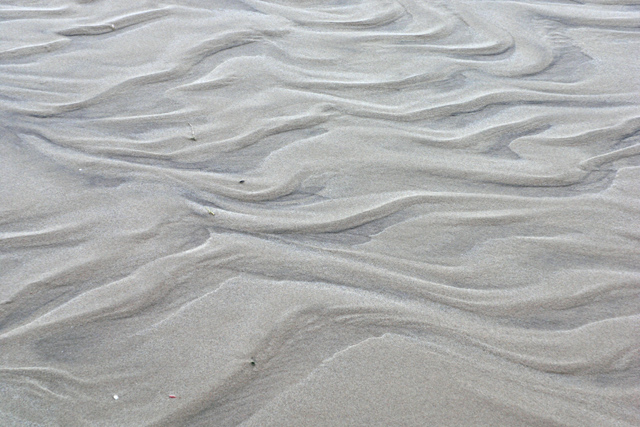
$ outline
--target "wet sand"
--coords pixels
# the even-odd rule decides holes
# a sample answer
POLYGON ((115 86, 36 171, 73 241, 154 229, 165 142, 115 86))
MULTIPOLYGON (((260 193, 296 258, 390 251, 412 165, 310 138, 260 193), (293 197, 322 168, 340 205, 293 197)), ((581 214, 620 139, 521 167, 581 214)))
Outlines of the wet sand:
POLYGON ((632 426, 640 424, 640 1, 484 1, 344 0, 8 1, 0 9, 0 425, 5 426, 632 426))

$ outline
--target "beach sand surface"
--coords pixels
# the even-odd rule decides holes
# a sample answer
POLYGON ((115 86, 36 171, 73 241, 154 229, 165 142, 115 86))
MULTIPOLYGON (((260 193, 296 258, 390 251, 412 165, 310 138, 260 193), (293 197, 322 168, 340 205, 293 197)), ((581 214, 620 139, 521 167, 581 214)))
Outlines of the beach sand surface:
POLYGON ((0 7, 0 426, 640 426, 640 2, 633 0, 547 1, 401 0, 109 0, 5 0, 0 7))

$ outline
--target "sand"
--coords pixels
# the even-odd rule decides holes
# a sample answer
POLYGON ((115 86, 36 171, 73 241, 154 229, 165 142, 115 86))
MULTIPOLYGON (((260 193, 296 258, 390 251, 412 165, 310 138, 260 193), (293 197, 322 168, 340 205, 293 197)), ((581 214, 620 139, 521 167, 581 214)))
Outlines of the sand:
POLYGON ((5 0, 0 13, 0 426, 634 426, 640 423, 640 5, 636 0, 548 1, 288 0, 177 0, 171 1, 5 0))

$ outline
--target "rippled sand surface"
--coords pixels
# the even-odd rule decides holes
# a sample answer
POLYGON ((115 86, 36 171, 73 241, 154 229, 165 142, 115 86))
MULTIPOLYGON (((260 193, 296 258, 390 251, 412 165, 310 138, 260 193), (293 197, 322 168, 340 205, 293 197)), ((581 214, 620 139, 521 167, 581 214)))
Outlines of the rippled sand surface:
POLYGON ((631 0, 564 1, 272 0, 177 0, 173 1, 7 0, 0 9, 0 426, 635 426, 640 420, 640 1, 631 0))

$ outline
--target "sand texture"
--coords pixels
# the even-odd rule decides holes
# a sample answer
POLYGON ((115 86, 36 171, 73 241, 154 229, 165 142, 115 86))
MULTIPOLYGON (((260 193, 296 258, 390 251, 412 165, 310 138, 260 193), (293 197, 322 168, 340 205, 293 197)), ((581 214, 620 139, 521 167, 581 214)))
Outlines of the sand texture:
POLYGON ((640 1, 636 0, 139 0, 5 0, 0 7, 0 426, 541 426, 640 426, 640 1))

